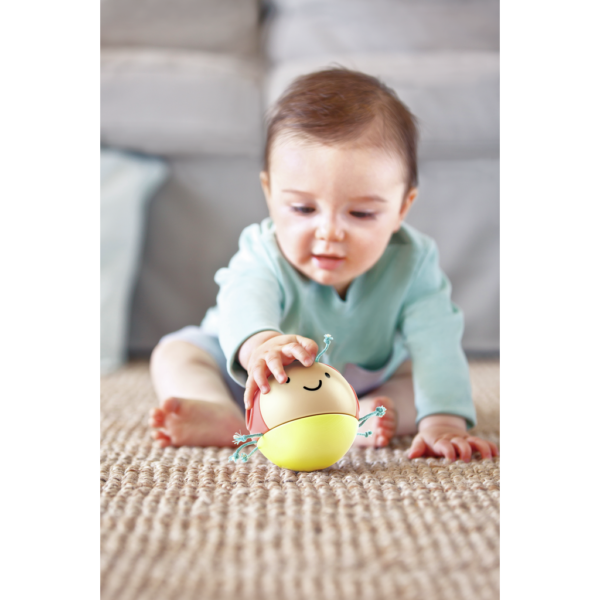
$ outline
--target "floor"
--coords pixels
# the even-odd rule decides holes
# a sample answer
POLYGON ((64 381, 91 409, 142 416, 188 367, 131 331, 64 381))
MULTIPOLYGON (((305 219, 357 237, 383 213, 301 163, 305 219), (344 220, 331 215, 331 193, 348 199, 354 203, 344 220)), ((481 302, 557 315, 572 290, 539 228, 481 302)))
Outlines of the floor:
MULTIPOLYGON (((449 463, 441 459, 406 459, 410 438, 396 438, 385 449, 353 449, 329 470, 301 474, 275 467, 257 451, 246 464, 229 463, 230 449, 180 447, 160 449, 153 443, 146 423, 148 410, 156 401, 150 384, 147 361, 137 361, 102 379, 101 515, 102 600, 251 600, 357 600, 366 598, 416 600, 496 600, 499 595, 499 459, 449 463)), ((479 421, 476 434, 499 443, 499 364, 497 360, 470 361, 473 390, 479 421)))

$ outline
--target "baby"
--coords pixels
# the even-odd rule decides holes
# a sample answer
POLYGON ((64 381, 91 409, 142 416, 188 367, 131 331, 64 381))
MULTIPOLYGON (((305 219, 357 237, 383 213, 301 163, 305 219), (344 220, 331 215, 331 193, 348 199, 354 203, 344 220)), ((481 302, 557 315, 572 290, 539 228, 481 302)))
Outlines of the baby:
POLYGON ((300 77, 293 82, 270 112, 261 182, 270 217, 243 230, 237 255, 214 277, 220 288, 216 306, 209 310, 200 327, 188 327, 162 338, 151 357, 151 375, 161 406, 152 410, 150 421, 160 445, 231 446, 234 433, 247 433, 243 409, 251 406, 256 392, 269 393, 269 375, 281 383, 286 382, 285 366, 295 361, 310 367, 326 332, 335 340, 321 361, 341 371, 359 395, 362 416, 382 404, 387 410, 383 418, 368 422, 374 436, 357 438, 357 445, 386 446, 394 435, 416 434, 408 454, 410 458, 428 455, 469 461, 475 450, 485 459, 499 454, 495 445, 467 433, 475 422, 467 362, 461 347, 463 316, 450 300, 450 285, 439 267, 435 242, 403 222, 417 195, 417 132, 413 116, 392 91, 374 77, 338 67, 300 77))

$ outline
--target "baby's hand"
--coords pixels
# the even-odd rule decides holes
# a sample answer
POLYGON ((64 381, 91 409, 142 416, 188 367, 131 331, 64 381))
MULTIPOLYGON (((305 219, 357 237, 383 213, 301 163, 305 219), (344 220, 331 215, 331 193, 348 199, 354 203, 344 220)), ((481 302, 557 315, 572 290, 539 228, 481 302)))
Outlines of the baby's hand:
POLYGON ((415 436, 408 455, 410 459, 422 456, 443 456, 450 460, 456 460, 458 454, 459 458, 465 462, 469 462, 473 451, 479 451, 482 458, 490 458, 499 454, 498 449, 495 444, 471 435, 466 431, 466 424, 463 418, 450 415, 432 415, 422 419, 419 425, 419 433, 415 436))
POLYGON ((307 367, 312 365, 318 352, 318 345, 313 340, 297 335, 276 335, 257 345, 250 353, 246 367, 248 375, 244 397, 244 402, 246 409, 251 408, 255 393, 259 389, 264 395, 271 390, 267 378, 272 374, 280 384, 286 383, 287 377, 283 367, 297 360, 307 367))

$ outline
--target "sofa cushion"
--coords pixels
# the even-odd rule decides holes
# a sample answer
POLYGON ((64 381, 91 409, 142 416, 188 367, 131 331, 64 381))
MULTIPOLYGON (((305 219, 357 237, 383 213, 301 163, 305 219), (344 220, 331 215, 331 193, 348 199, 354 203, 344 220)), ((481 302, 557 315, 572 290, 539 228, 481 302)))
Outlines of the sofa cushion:
POLYGON ((133 302, 129 347, 136 353, 148 353, 162 336, 186 325, 199 324, 208 309, 215 304, 218 287, 213 277, 219 268, 226 266, 238 248, 239 235, 245 226, 262 220, 268 213, 259 180, 260 162, 258 158, 234 157, 182 157, 169 161, 170 177, 149 207, 147 238, 140 275, 133 302))
POLYGON ((101 137, 103 143, 144 152, 167 155, 195 154, 230 155, 260 155, 262 120, 260 93, 261 87, 261 70, 256 62, 229 56, 197 52, 158 50, 104 49, 102 53, 101 84, 101 137))
POLYGON ((463 52, 459 53, 426 53, 415 55, 398 54, 332 55, 283 63, 273 68, 266 84, 266 101, 269 105, 274 102, 295 77, 336 64, 365 72, 378 77, 395 90, 399 97, 418 118, 420 133, 420 157, 425 159, 448 158, 496 158, 499 154, 499 54, 494 52, 463 52))
POLYGON ((278 62, 335 53, 425 52, 445 50, 464 51, 499 51, 499 0, 273 0, 274 9, 266 27, 265 40, 266 51, 270 60, 278 62))
POLYGON ((257 49, 259 12, 260 4, 259 0, 101 0, 101 41, 103 46, 120 46, 135 47, 144 46, 242 54, 254 53, 257 49))
POLYGON ((144 231, 146 203, 167 177, 167 166, 159 159, 134 155, 104 148, 101 153, 101 367, 104 372, 115 369, 122 364, 126 357, 130 302, 137 276, 144 231))

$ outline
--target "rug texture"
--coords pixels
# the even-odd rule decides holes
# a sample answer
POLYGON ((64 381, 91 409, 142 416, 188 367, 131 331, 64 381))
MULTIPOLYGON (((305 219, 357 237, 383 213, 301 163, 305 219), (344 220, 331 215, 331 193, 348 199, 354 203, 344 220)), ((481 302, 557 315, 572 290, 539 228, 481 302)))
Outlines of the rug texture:
MULTIPOLYGON (((182 447, 161 449, 153 443, 147 423, 148 410, 156 404, 145 362, 135 362, 102 380, 101 513, 102 599, 109 600, 356 600, 360 599, 471 600, 497 599, 499 595, 499 459, 449 463, 441 459, 406 459, 410 437, 396 439, 385 449, 353 449, 329 470, 301 474, 274 466, 257 451, 245 465, 228 462, 232 449, 182 447)), ((475 434, 499 443, 499 366, 497 361, 471 361, 471 375, 479 422, 475 434)))

